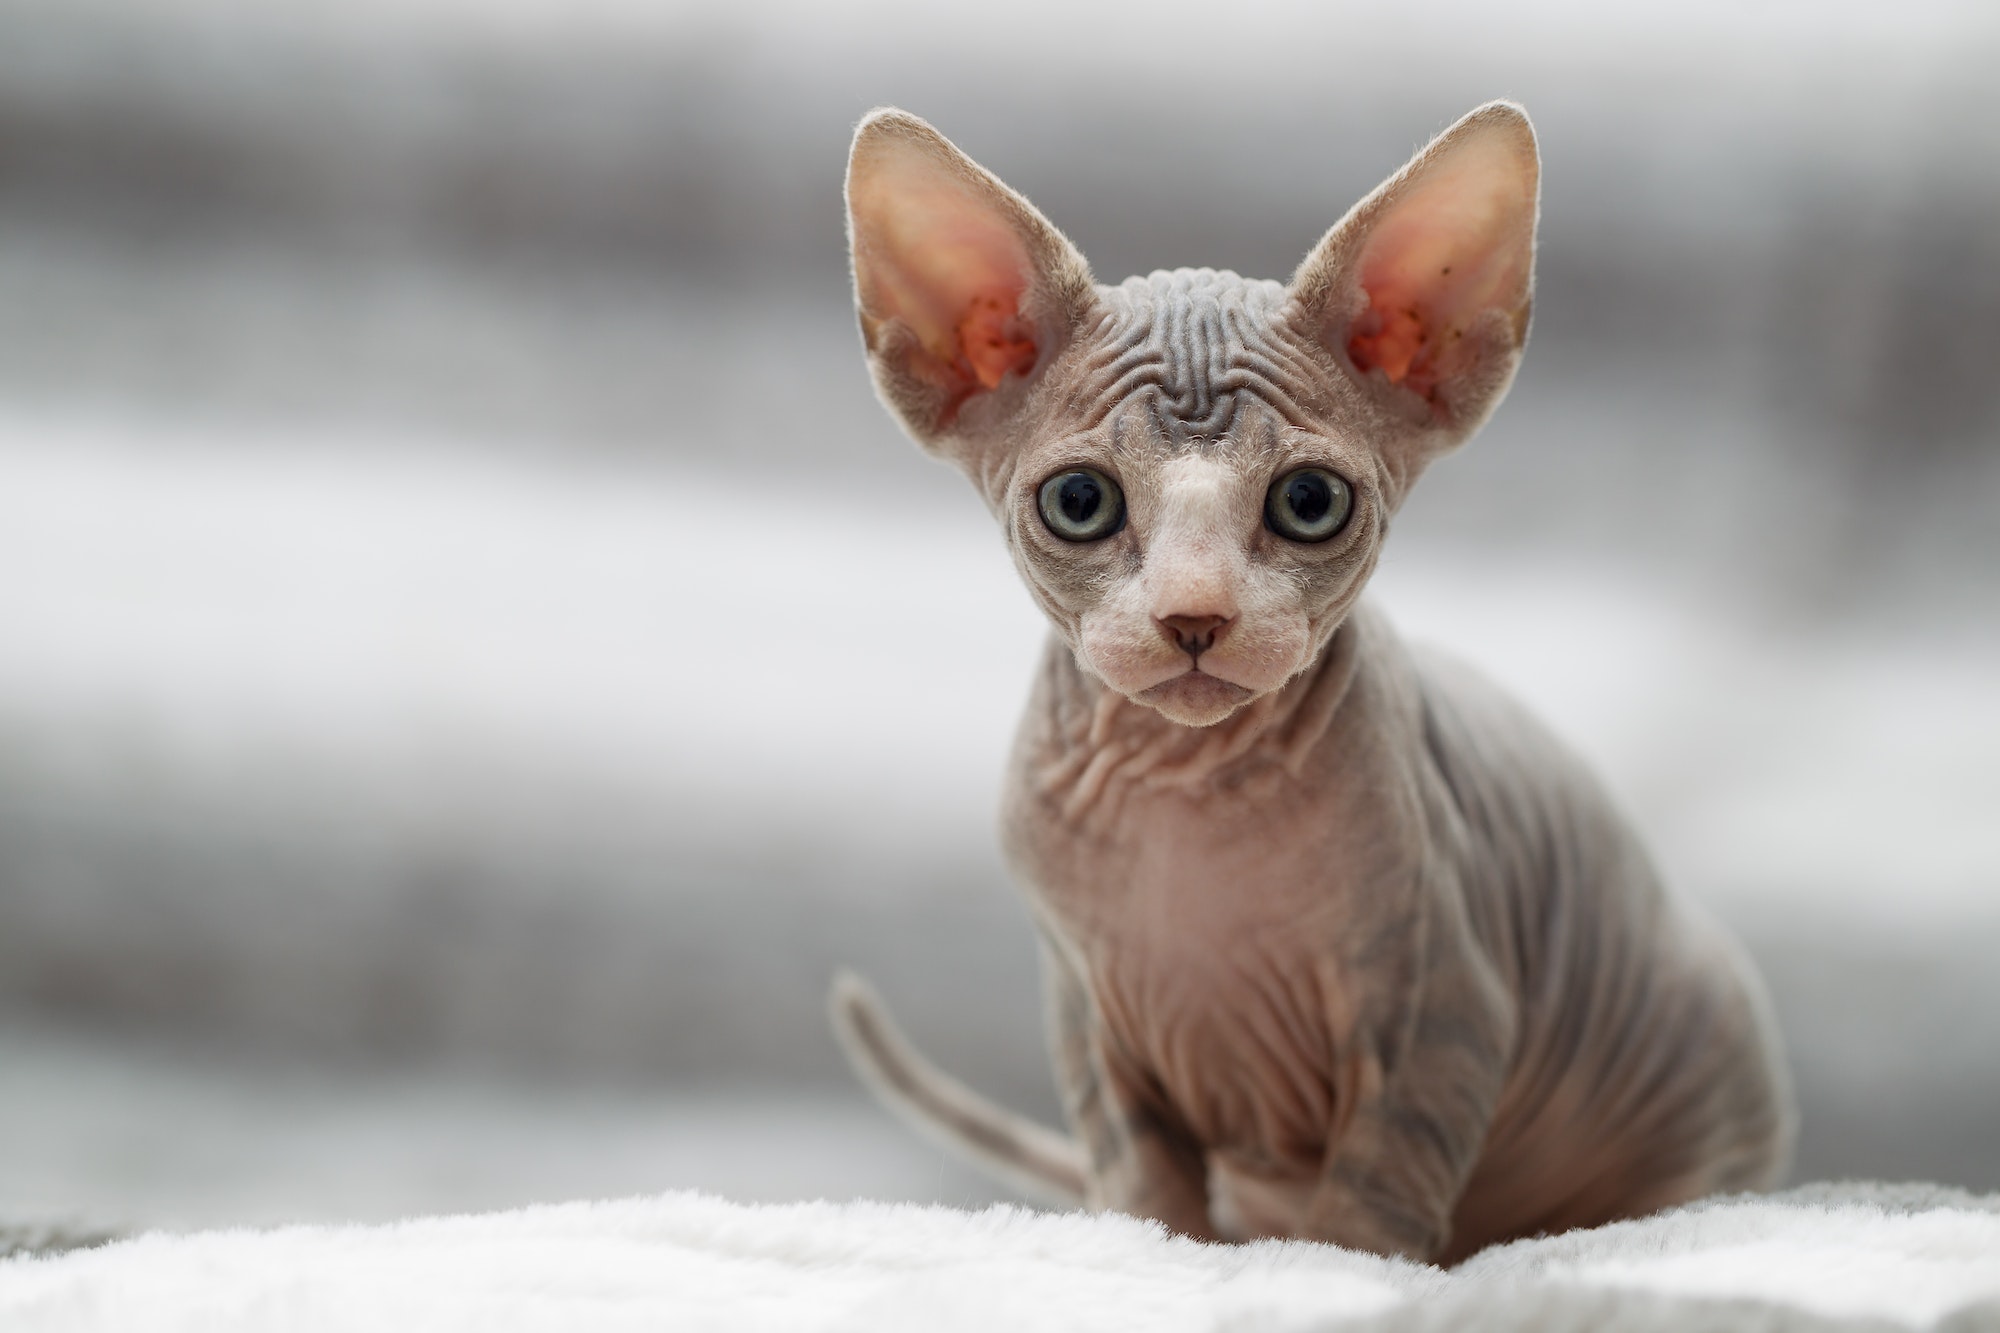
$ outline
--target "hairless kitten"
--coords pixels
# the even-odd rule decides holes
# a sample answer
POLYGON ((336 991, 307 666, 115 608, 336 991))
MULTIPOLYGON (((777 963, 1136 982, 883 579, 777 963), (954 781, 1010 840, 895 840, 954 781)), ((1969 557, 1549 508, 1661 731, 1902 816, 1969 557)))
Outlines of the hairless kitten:
POLYGON ((1794 1117, 1776 1033, 1746 957, 1702 912, 1662 888, 1633 834, 1577 759, 1469 669, 1408 648, 1360 596, 1393 515, 1426 465, 1470 436, 1506 393, 1528 332, 1540 171, 1533 129, 1520 107, 1496 101, 1454 124, 1332 227, 1286 284, 1186 268, 1099 287, 1078 251, 1031 205, 913 115, 878 110, 857 131, 846 181, 856 297, 878 393, 922 448, 962 468, 998 518, 1022 577, 1054 628, 1011 761, 1002 820, 1005 849, 1042 934, 1055 1068, 1073 1137, 989 1104, 912 1051, 858 979, 835 981, 835 1025, 856 1068, 890 1104, 1029 1190, 1157 1219, 1195 1238, 1294 1236, 1447 1263, 1504 1238, 1608 1222, 1719 1191, 1768 1187, 1785 1165, 1794 1117))

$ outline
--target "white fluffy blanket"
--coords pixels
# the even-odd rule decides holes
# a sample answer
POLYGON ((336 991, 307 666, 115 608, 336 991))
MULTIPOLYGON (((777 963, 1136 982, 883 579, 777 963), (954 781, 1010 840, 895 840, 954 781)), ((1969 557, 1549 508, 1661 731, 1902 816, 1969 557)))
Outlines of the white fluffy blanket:
POLYGON ((1713 1329, 2000 1329, 2000 1200, 1925 1186, 1846 1185, 1708 1202, 1646 1220, 1494 1248, 1451 1272, 1299 1242, 1230 1247, 1194 1244, 1127 1217, 1046 1214, 1005 1207, 974 1213, 906 1205, 828 1204, 747 1207, 692 1193, 372 1226, 150 1235, 89 1250, 0 1261, 0 1326, 8 1330, 603 1330, 1174 1330, 1713 1329))

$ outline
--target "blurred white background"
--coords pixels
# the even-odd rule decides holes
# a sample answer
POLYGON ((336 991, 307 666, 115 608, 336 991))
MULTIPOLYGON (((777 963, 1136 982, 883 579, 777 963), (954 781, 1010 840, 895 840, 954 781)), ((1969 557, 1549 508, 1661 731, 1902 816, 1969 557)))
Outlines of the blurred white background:
POLYGON ((1379 596, 1410 632, 1452 644, 1526 696, 1607 773, 1673 880, 1730 920, 1766 967, 1790 1041, 1805 1112, 1798 1176, 1920 1177, 2000 1189, 2000 202, 2000 124, 1988 113, 2000 14, 1987 4, 1368 5, 663 5, 626 1, 0 0, 0 1128, 0 1212, 156 1224, 365 1217, 702 1185, 743 1197, 995 1197, 859 1097, 826 1036, 819 995, 837 963, 874 974, 922 1044, 982 1088, 1050 1116, 1029 925, 997 865, 990 808, 1040 629, 970 489, 904 442, 871 398, 848 305, 838 180, 852 123, 877 103, 917 110, 1037 202, 1108 278, 1191 263, 1281 278, 1349 204, 1452 118, 1493 95, 1521 98, 1542 132, 1546 188, 1536 331, 1521 381, 1486 433, 1424 481, 1392 540, 1379 596))

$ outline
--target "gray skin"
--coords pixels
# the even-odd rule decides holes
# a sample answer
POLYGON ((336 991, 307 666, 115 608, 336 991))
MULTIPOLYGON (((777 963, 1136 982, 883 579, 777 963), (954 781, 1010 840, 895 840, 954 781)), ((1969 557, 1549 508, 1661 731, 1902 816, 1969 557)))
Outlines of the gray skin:
POLYGON ((1003 841, 1043 936, 1052 1048, 1071 1133, 1059 1134, 986 1102, 917 1055, 857 978, 835 981, 834 1023, 858 1071, 895 1108, 1028 1190, 1153 1218, 1196 1238, 1295 1236, 1448 1263, 1499 1240, 1630 1217, 1721 1190, 1766 1188, 1783 1172, 1794 1122, 1776 1034, 1749 963, 1706 916, 1662 888, 1636 839, 1584 767, 1530 718, 1465 667, 1412 652, 1360 597, 1391 518, 1425 465, 1467 438, 1505 395, 1527 333, 1540 164, 1520 108, 1495 102, 1455 124, 1333 227, 1287 285, 1189 269, 1098 287, 1074 248, 1031 206, 914 116, 877 111, 857 131, 847 187, 860 321, 878 391, 920 445, 964 470, 988 502, 1053 633, 1009 766, 1003 841), (1080 537, 1046 512, 1045 483, 1082 467, 1122 494, 1123 524, 1080 537), (1345 485, 1348 517, 1332 536, 1285 526, 1282 485, 1304 467, 1345 485))

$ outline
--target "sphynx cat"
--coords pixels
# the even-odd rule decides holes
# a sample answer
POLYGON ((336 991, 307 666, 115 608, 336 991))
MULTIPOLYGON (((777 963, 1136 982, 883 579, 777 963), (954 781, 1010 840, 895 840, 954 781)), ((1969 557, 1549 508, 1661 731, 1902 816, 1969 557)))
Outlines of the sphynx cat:
POLYGON ((1426 465, 1473 434, 1510 386, 1528 331, 1539 186, 1537 142, 1521 108, 1496 101, 1459 120, 1333 226, 1285 285, 1200 268, 1095 285, 1082 256, 1032 205, 911 114, 877 110, 857 130, 846 180, 855 287, 866 353, 880 396, 922 448, 962 468, 998 518, 1017 566, 1053 630, 1011 761, 1001 817, 1005 850, 1041 931, 1056 1074, 1072 1134, 1061 1134, 989 1103, 919 1057, 860 980, 843 974, 831 997, 836 1029, 858 1071, 891 1105, 1029 1190, 1155 1219, 1193 1238, 1289 1236, 1449 1263, 1496 1241, 1638 1215, 1716 1191, 1767 1188, 1786 1164, 1794 1115, 1777 1036, 1747 958, 1700 910, 1663 890, 1634 835, 1578 760, 1471 670, 1410 649, 1360 596, 1392 518, 1426 465))

